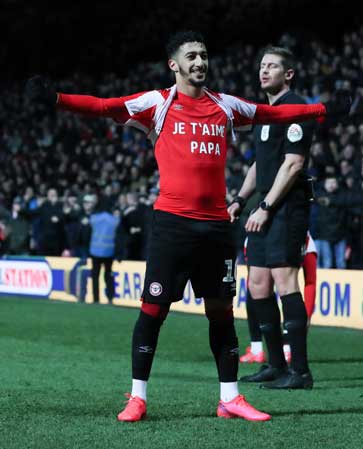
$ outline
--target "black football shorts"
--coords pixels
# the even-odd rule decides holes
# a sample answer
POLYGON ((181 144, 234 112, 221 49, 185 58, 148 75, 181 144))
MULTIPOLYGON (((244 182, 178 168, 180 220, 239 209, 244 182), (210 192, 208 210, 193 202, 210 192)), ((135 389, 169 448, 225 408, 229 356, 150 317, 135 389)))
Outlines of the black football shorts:
POLYGON ((277 210, 271 212, 271 217, 269 221, 261 232, 252 232, 248 233, 247 255, 248 265, 251 266, 272 268, 285 266, 292 267, 300 267, 305 253, 305 245, 309 222, 309 203, 284 202, 277 210))
POLYGON ((188 218, 157 210, 153 214, 152 227, 148 250, 144 288, 142 296, 145 302, 154 303, 171 303, 182 299, 186 284, 189 279, 196 297, 230 299, 235 296, 236 288, 235 272, 236 254, 236 247, 233 227, 229 221, 205 221, 188 218))

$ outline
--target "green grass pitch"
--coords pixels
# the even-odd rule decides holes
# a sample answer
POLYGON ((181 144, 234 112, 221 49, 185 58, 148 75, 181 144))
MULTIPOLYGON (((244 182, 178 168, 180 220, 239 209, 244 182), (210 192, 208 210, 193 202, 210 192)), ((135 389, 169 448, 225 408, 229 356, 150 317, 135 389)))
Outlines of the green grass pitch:
MULTIPOLYGON (((130 342, 133 326, 139 310, 109 306, 74 304, 28 299, 1 297, 0 305, 0 449, 79 449, 127 449, 199 448, 218 449, 231 448, 276 449, 293 448, 362 449, 363 441, 363 331, 332 328, 312 327, 309 337, 311 367, 315 380, 313 391, 261 391, 257 385, 240 385, 241 391, 253 405, 272 414, 272 421, 264 423, 253 423, 238 419, 224 420, 215 417, 219 389, 214 363, 209 349, 207 320, 201 316, 171 313, 163 327, 148 389, 148 418, 140 423, 120 423, 116 421, 117 412, 123 407, 124 393, 130 391, 130 342)), ((241 350, 247 343, 246 321, 236 320, 241 350)), ((240 366, 240 375, 254 371, 254 366, 240 366)))

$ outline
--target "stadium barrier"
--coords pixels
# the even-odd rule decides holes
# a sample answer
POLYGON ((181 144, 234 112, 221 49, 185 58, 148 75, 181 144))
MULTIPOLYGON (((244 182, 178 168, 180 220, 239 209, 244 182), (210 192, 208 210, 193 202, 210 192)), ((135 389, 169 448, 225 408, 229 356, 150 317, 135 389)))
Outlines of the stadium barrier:
MULTIPOLYGON (((76 258, 48 257, 9 257, 0 260, 0 295, 28 296, 73 302, 82 302, 89 303, 93 302, 92 293, 91 266, 90 259, 86 262, 76 258)), ((363 277, 361 271, 347 270, 318 270, 317 277, 317 294, 315 310, 312 319, 312 324, 318 325, 344 327, 363 329, 363 277)), ((113 265, 113 272, 115 287, 115 296, 113 304, 119 306, 140 307, 140 299, 144 278, 145 262, 125 261, 119 263, 115 261, 113 265)), ((247 271, 245 266, 239 265, 237 269, 237 294, 234 301, 235 318, 246 318, 246 281, 247 271)), ((189 282, 185 290, 183 300, 173 304, 172 310, 182 312, 204 314, 203 299, 195 297, 189 282)), ((107 304, 102 270, 100 276, 100 303, 107 304)), ((300 282, 303 289, 303 276, 301 271, 300 282)))

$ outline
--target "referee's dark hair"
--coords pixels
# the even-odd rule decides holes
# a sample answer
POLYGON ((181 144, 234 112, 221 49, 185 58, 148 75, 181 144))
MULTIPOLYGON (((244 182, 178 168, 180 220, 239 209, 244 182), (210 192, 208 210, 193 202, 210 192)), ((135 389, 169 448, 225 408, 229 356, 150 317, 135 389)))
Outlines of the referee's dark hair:
POLYGON ((295 71, 296 67, 295 57, 291 50, 288 49, 288 48, 276 46, 270 46, 265 48, 262 52, 262 57, 267 54, 272 54, 277 55, 281 57, 281 62, 283 66, 285 71, 291 69, 295 71))
POLYGON ((178 50, 183 44, 191 42, 197 42, 205 44, 205 39, 203 35, 197 31, 188 30, 184 31, 179 31, 175 33, 170 36, 166 45, 166 51, 168 58, 173 57, 178 50))

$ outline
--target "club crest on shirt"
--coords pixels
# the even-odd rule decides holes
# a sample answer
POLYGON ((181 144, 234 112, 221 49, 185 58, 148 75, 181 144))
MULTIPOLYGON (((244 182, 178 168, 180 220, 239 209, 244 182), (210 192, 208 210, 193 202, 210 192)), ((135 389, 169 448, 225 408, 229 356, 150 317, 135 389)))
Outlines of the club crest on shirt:
POLYGON ((261 130, 261 141, 267 141, 269 137, 270 125, 264 125, 261 130))
POLYGON ((287 133, 287 137, 289 141, 293 143, 301 140, 303 136, 303 132, 302 127, 298 124, 291 124, 288 129, 287 133))
POLYGON ((183 108, 184 107, 180 104, 175 104, 174 107, 175 110, 182 110, 183 108))

